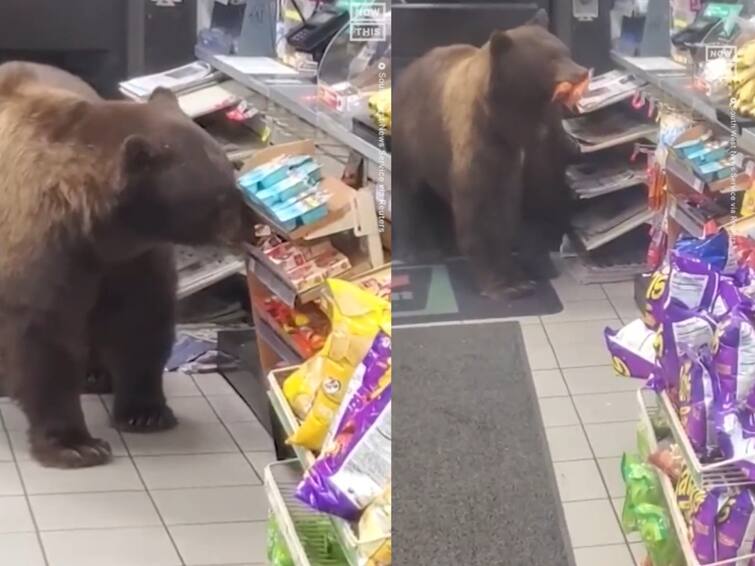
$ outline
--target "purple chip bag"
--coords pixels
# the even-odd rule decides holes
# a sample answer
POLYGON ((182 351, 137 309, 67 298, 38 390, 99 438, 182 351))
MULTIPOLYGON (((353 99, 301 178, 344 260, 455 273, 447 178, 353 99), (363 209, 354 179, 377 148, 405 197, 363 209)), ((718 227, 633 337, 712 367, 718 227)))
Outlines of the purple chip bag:
POLYGON ((695 355, 702 348, 709 345, 712 341, 715 322, 705 313, 691 311, 672 299, 666 309, 659 332, 659 366, 666 382, 666 387, 674 400, 678 386, 678 379, 681 367, 680 359, 682 355, 695 355))
POLYGON ((741 286, 735 278, 726 277, 722 277, 719 283, 717 296, 714 300, 710 312, 712 316, 716 321, 720 321, 734 309, 738 307, 745 298, 740 289, 741 286))
POLYGON ((713 348, 713 360, 719 380, 720 394, 719 403, 723 408, 743 403, 755 384, 755 328, 750 317, 752 303, 746 300, 720 320, 714 337, 713 348))
POLYGON ((658 373, 658 367, 656 363, 656 353, 654 344, 656 333, 648 329, 642 320, 638 319, 626 325, 618 331, 614 331, 609 328, 604 329, 604 336, 608 350, 611 356, 613 368, 618 375, 625 377, 630 377, 648 380, 653 375, 658 373))
POLYGON ((344 422, 328 448, 323 452, 306 472, 296 491, 297 498, 317 510, 351 520, 357 519, 362 510, 376 497, 382 493, 391 480, 391 387, 389 383, 348 420, 344 422))
POLYGON ((733 459, 737 460, 736 464, 750 480, 755 480, 755 431, 755 419, 752 409, 746 406, 740 408, 730 407, 719 407, 716 416, 716 426, 718 437, 718 443, 724 458, 728 460, 733 459))
POLYGON ((715 409, 714 400, 715 396, 714 381, 706 363, 707 359, 703 355, 694 357, 685 356, 682 361, 678 385, 678 394, 679 414, 682 425, 696 454, 702 459, 706 460, 717 454, 717 433, 714 413, 715 409))
POLYGON ((382 379, 388 371, 391 363, 391 337, 382 331, 377 335, 364 359, 357 367, 350 379, 337 413, 331 422, 328 434, 323 444, 326 450, 330 442, 341 428, 343 423, 350 419, 359 411, 378 388, 382 379))
POLYGON ((722 496, 719 500, 719 507, 716 519, 716 560, 721 561, 730 560, 750 553, 755 529, 755 518, 753 514, 755 510, 751 490, 745 489, 735 496, 722 496))
POLYGON ((691 510, 691 543, 694 553, 700 564, 708 564, 716 561, 716 520, 718 509, 718 496, 712 492, 708 492, 704 497, 697 507, 691 510))
POLYGON ((717 296, 720 274, 711 265, 702 260, 676 252, 671 256, 671 271, 668 286, 668 297, 677 301, 689 309, 694 310, 701 308, 709 309, 717 296))

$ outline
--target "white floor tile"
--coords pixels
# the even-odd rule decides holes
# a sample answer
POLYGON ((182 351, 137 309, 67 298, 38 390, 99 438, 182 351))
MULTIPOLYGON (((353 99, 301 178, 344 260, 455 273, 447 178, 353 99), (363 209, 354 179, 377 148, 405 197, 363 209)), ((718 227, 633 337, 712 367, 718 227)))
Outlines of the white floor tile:
POLYGON ((618 328, 621 322, 615 320, 579 322, 551 323, 545 325, 546 332, 552 344, 560 367, 563 368, 602 365, 606 364, 610 359, 606 349, 603 334, 606 327, 618 328))
POLYGON ((598 499, 607 499, 608 495, 604 486, 597 465, 593 459, 585 460, 555 463, 554 468, 561 501, 565 502, 598 499))
POLYGON ((591 446, 596 457, 600 458, 621 457, 624 452, 634 452, 636 449, 636 436, 637 422, 624 422, 620 423, 598 424, 584 425, 591 446))
POLYGON ((247 460, 239 453, 219 454, 200 455, 135 457, 135 463, 145 483, 149 489, 237 486, 242 485, 260 485, 260 480, 247 460))
POLYGON ((29 500, 40 531, 51 530, 58 530, 141 527, 158 526, 162 524, 153 504, 146 492, 107 492, 103 493, 85 493, 29 496, 29 500))
POLYGON ((163 387, 166 397, 170 398, 174 397, 195 396, 201 395, 201 393, 190 375, 180 372, 166 372, 163 377, 163 387))
POLYGON ((613 393, 573 396, 574 402, 583 424, 597 424, 615 422, 630 421, 634 423, 638 422, 640 414, 636 393, 632 392, 613 393))
POLYGON ((169 431, 147 434, 124 433, 123 437, 132 455, 136 456, 145 455, 189 454, 218 453, 237 452, 237 448, 224 426, 220 423, 200 423, 188 421, 178 423, 177 427, 169 431))
POLYGON ((617 315, 616 311, 610 302, 605 299, 565 302, 563 304, 563 310, 559 313, 541 316, 542 322, 546 324, 562 322, 592 321, 601 320, 611 320, 616 319, 617 315))
POLYGON ((549 397, 568 396, 569 394, 561 374, 560 370, 555 369, 551 370, 536 370, 532 371, 532 378, 533 378, 537 396, 542 398, 549 397))
POLYGON ((589 546, 620 544, 624 543, 624 539, 610 502, 606 500, 570 502, 563 504, 567 525, 571 539, 573 548, 589 546))
POLYGON ((2 558, 3 564, 23 566, 45 566, 45 562, 39 542, 36 533, 17 533, 15 534, 0 534, 0 547, 2 550, 2 558))
POLYGON ((235 487, 200 488, 169 490, 154 490, 150 492, 166 525, 204 524, 252 521, 265 521, 268 515, 268 504, 264 486, 240 486, 235 487))
POLYGON ((549 369, 553 369, 558 367, 555 356, 542 325, 528 325, 520 327, 521 329, 531 370, 549 369))
POLYGON ((610 301, 619 316, 623 320, 633 320, 640 317, 641 313, 636 304, 633 296, 630 295, 620 298, 618 297, 611 298, 610 301))
POLYGON ((20 461, 19 466, 29 495, 42 494, 74 493, 112 491, 140 491, 144 489, 131 460, 127 458, 115 458, 110 462, 104 465, 73 470, 41 467, 36 461, 20 461))
POLYGON ((206 374, 194 374, 193 379, 201 391, 207 396, 216 395, 231 395, 236 393, 233 388, 221 374, 217 373, 208 373, 206 374))
POLYGON ((189 423, 194 424, 215 423, 219 423, 219 419, 206 399, 200 396, 193 397, 178 397, 169 399, 168 403, 175 414, 179 422, 179 428, 189 423))
POLYGON ((12 461, 13 456, 10 443, 8 438, 8 434, 3 429, 0 424, 0 462, 5 462, 12 461))
POLYGON ((266 521, 208 525, 178 526, 169 527, 170 532, 187 566, 230 564, 248 562, 262 564, 266 563, 266 521))
POLYGON ((617 545, 592 547, 575 549, 575 556, 576 566, 634 566, 634 561, 626 544, 619 544, 617 545))
POLYGON ((11 462, 0 463, 0 496, 24 495, 23 487, 21 483, 15 463, 11 462))
POLYGON ((625 485, 621 473, 621 458, 600 458, 598 461, 602 476, 608 488, 610 497, 622 497, 625 493, 625 485))
POLYGON ((180 566, 181 562, 164 527, 151 527, 147 528, 79 530, 73 531, 54 531, 41 533, 42 541, 51 566, 180 566))
POLYGON ((226 423, 243 422, 257 422, 257 419, 251 409, 240 396, 233 394, 234 395, 211 396, 207 396, 207 399, 221 420, 226 423))
POLYGON ((277 458, 274 450, 266 450, 268 451, 245 452, 245 456, 253 466, 260 478, 264 478, 264 470, 268 465, 277 461, 277 458))
POLYGON ((552 284, 562 302, 565 303, 575 301, 580 301, 601 299, 605 299, 606 295, 600 285, 596 284, 592 285, 583 285, 579 283, 567 272, 563 272, 559 277, 551 281, 552 284))
POLYGON ((579 424, 579 420, 570 397, 551 397, 539 399, 540 409, 543 421, 545 427, 564 426, 579 424))
POLYGON ((0 412, 2 415, 6 430, 11 431, 16 430, 20 430, 24 431, 28 429, 28 421, 19 406, 14 403, 10 402, 6 403, 0 404, 0 412))
POLYGON ((647 551, 644 543, 631 543, 629 546, 634 559, 637 566, 642 566, 647 555, 647 551))
MULTIPOLYGON (((128 454, 119 433, 113 428, 108 427, 106 428, 90 428, 90 433, 93 437, 105 440, 110 444, 112 451, 113 457, 126 457, 128 454)), ((18 461, 27 461, 32 459, 29 448, 27 432, 19 430, 9 431, 13 452, 18 461)))
POLYGON ((259 422, 242 422, 240 423, 227 423, 227 427, 240 447, 242 451, 267 451, 273 449, 273 442, 271 437, 259 422))
POLYGON ((592 458, 592 453, 586 436, 581 425, 546 428, 546 434, 552 462, 556 462, 588 459, 592 458))
MULTIPOLYGON (((8 497, 0 497, 0 533, 9 533, 34 532, 35 528, 26 498, 23 496, 12 496, 8 497)), ((6 564, 3 560, 4 556, 4 548, 0 545, 0 564, 6 564)))
POLYGON ((628 298, 633 298, 634 294, 634 285, 633 281, 625 281, 616 283, 602 284, 603 289, 610 300, 628 298))
POLYGON ((635 391, 644 385, 642 380, 618 376, 610 365, 579 368, 570 368, 562 370, 563 376, 571 395, 579 395, 630 391, 635 391))

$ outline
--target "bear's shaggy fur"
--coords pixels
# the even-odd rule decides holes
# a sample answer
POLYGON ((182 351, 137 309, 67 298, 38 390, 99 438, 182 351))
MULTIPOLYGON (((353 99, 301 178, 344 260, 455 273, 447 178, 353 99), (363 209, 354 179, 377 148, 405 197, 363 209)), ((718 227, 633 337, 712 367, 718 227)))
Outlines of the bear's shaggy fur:
POLYGON ((433 49, 408 67, 400 77, 394 92, 395 184, 396 242, 421 240, 423 235, 416 230, 427 202, 424 191, 428 188, 446 202, 452 211, 455 237, 460 251, 471 259, 482 291, 493 298, 529 292, 533 284, 516 256, 528 255, 527 238, 522 237, 521 220, 523 213, 523 166, 528 162, 526 153, 537 147, 539 135, 550 136, 548 122, 556 85, 562 82, 577 84, 586 78, 587 70, 573 62, 565 45, 547 31, 547 16, 541 11, 531 23, 508 31, 496 31, 484 46, 457 45, 433 49))
POLYGON ((163 396, 162 373, 173 342, 176 281, 172 247, 173 243, 206 244, 237 238, 240 231, 242 204, 231 165, 216 142, 182 113, 173 94, 158 90, 148 103, 104 101, 82 81, 58 69, 34 64, 11 63, 0 66, 0 353, 8 390, 27 416, 32 455, 46 466, 77 467, 101 464, 110 458, 110 446, 87 431, 79 398, 84 376, 94 360, 114 378, 113 425, 122 430, 147 432, 171 427, 177 423, 163 396))

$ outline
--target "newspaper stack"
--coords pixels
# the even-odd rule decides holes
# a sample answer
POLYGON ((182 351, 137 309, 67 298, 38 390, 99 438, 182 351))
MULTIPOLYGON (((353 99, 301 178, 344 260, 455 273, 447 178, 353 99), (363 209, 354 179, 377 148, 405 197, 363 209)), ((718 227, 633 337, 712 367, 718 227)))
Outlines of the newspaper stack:
POLYGON ((647 174, 645 168, 640 165, 634 165, 628 166, 624 163, 611 164, 604 166, 591 163, 579 163, 568 167, 566 171, 566 181, 575 196, 579 199, 589 199, 608 194, 647 182, 647 174))
POLYGON ((610 71, 610 72, 591 78, 588 88, 577 105, 577 111, 582 115, 611 105, 622 100, 632 97, 645 83, 634 78, 626 72, 618 71, 610 71))
POLYGON ((564 128, 579 146, 581 153, 590 153, 643 139, 653 138, 656 134, 658 129, 657 124, 645 121, 639 113, 631 112, 619 107, 603 109, 590 114, 567 119, 563 121, 564 128))
POLYGON ((119 84, 120 90, 128 97, 145 101, 155 89, 162 87, 177 93, 190 91, 206 85, 216 83, 221 75, 213 70, 208 63, 197 61, 186 65, 155 74, 132 78, 119 84))
POLYGON ((640 226, 651 221, 653 213, 648 209, 646 193, 641 187, 637 189, 618 192, 605 197, 595 204, 575 215, 572 224, 573 232, 586 251, 591 251, 610 242, 640 226))

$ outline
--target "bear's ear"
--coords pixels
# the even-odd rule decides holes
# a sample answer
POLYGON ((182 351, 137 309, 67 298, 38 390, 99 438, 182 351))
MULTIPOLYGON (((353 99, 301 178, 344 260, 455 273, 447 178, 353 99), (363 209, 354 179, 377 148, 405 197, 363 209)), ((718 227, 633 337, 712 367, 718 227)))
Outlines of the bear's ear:
POLYGON ((513 45, 513 42, 510 36, 504 31, 500 30, 496 30, 491 35, 489 41, 491 52, 494 56, 500 55, 513 45))
POLYGON ((543 9, 539 9, 528 23, 530 25, 535 25, 540 26, 547 29, 550 23, 548 13, 543 9))
POLYGON ((180 110, 180 106, 177 98, 171 90, 163 87, 158 87, 151 94, 148 101, 151 104, 161 105, 166 108, 169 108, 173 110, 180 110))
POLYGON ((161 157, 156 146, 143 136, 139 135, 129 135, 123 142, 121 148, 121 164, 123 172, 128 176, 151 170, 160 162, 161 157))

